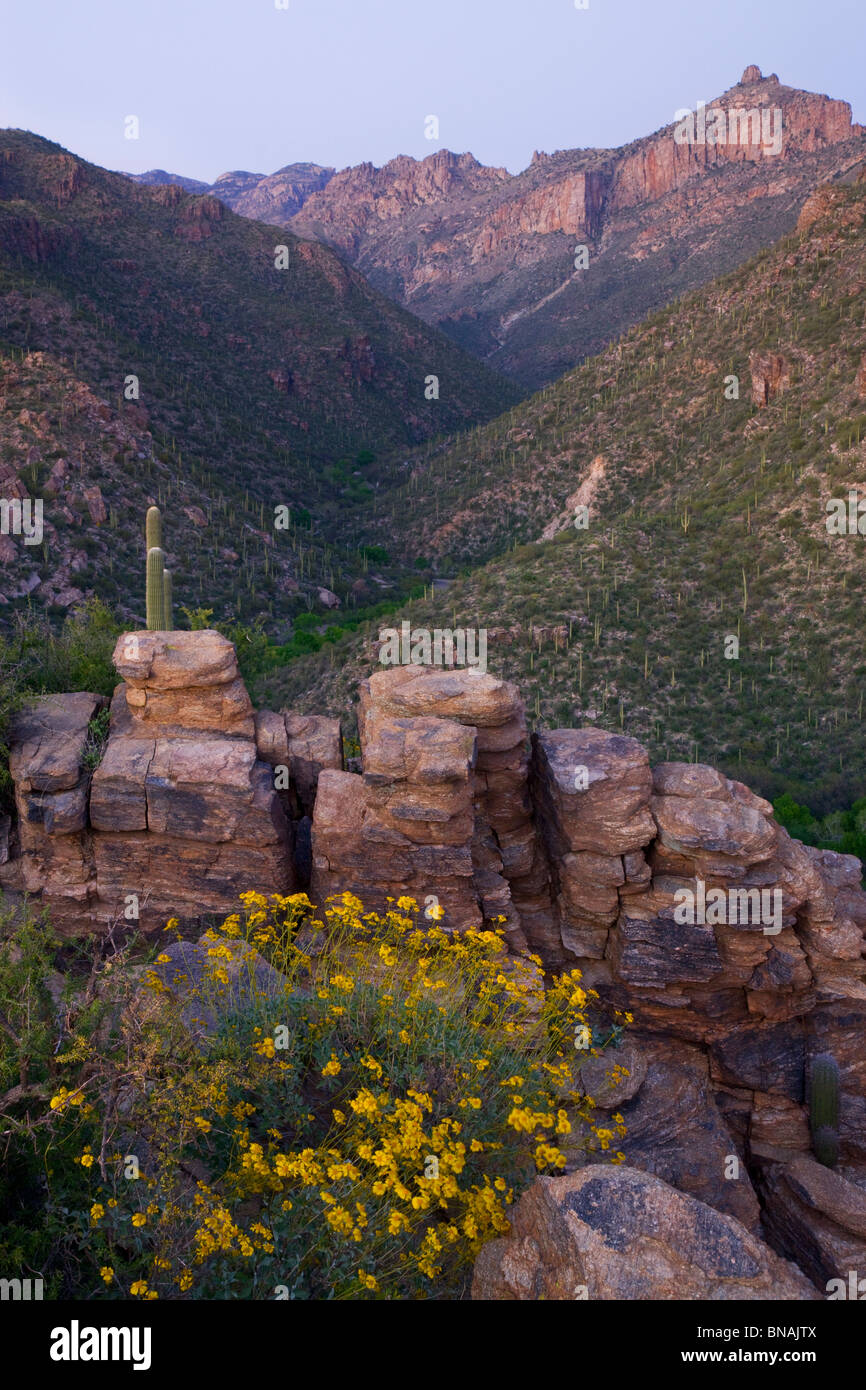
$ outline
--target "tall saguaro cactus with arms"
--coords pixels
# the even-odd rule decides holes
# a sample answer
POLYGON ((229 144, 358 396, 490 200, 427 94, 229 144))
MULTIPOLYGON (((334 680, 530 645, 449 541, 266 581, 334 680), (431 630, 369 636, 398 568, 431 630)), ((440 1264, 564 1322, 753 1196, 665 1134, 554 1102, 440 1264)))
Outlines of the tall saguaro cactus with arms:
POLYGON ((146 577, 146 624, 148 630, 170 630, 173 624, 171 575, 165 570, 165 556, 162 547, 162 518, 158 507, 150 506, 146 515, 146 538, 147 554, 146 577))

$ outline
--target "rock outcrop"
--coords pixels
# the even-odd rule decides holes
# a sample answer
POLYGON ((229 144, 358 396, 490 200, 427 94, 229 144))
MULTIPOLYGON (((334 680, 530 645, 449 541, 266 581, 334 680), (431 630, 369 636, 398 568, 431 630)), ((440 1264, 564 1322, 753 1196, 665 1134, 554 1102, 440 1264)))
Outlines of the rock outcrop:
POLYGON ((86 920, 94 898, 92 863, 87 834, 87 807, 91 777, 84 759, 90 722, 104 701, 94 694, 48 695, 13 719, 10 731, 10 774, 15 784, 19 856, 7 859, 0 869, 0 881, 26 892, 41 895, 51 903, 53 920, 59 929, 86 920))
MULTIPOLYGON (((390 771, 383 745, 394 738, 393 724, 404 728, 404 738, 428 719, 440 727, 438 737, 458 750, 455 768, 467 759, 467 773, 460 775, 461 793, 442 805, 427 831, 419 823, 420 802, 411 790, 431 775, 432 762, 406 771, 404 805, 389 823, 418 847, 410 852, 428 886, 424 896, 433 895, 446 912, 441 924, 447 928, 503 916, 508 940, 514 949, 545 946, 551 923, 547 870, 534 830, 528 783, 528 749, 524 706, 515 685, 479 671, 397 666, 377 673, 361 685, 359 721, 367 804, 382 809, 391 797, 382 789, 390 771), (442 874, 431 888, 429 860, 433 845, 451 845, 450 861, 459 891, 442 874)), ((319 835, 318 804, 314 825, 314 852, 329 858, 324 840, 319 835)), ((427 799, 446 796, 441 784, 437 793, 427 791, 427 799)), ((372 838, 379 836, 372 815, 368 819, 372 838)), ((415 893, 417 880, 413 873, 411 888, 407 880, 404 891, 415 893)), ((326 884, 314 874, 314 883, 326 884)))
POLYGON ((172 916, 191 920, 205 913, 232 911, 240 892, 266 885, 273 892, 289 892, 295 887, 292 822, 275 787, 272 769, 258 755, 252 706, 238 670, 234 646, 217 632, 127 633, 118 640, 114 661, 125 681, 114 693, 107 744, 92 774, 84 765, 90 720, 103 700, 85 695, 50 696, 25 713, 13 728, 10 766, 18 804, 20 856, 3 867, 3 882, 41 894, 57 926, 67 931, 104 930, 122 922, 153 929, 172 916))
MULTIPOLYGON (((866 897, 855 857, 817 850, 793 840, 776 821, 769 802, 708 765, 667 762, 651 768, 646 750, 634 740, 596 727, 527 733, 524 706, 515 685, 476 670, 393 666, 362 682, 359 707, 360 771, 344 772, 338 721, 286 711, 252 711, 232 647, 217 633, 125 633, 115 652, 124 683, 116 689, 107 747, 95 749, 93 718, 104 701, 93 695, 50 696, 23 713, 12 730, 17 826, 5 829, 0 882, 41 895, 66 932, 105 929, 123 918, 132 895, 144 926, 234 910, 244 889, 287 892, 300 883, 320 906, 329 896, 349 891, 378 910, 407 894, 449 933, 501 920, 510 950, 538 954, 551 972, 578 967, 586 985, 632 1020, 625 1041, 574 1055, 581 1088, 596 1098, 596 1117, 623 1115, 628 1163, 657 1186, 633 1178, 628 1200, 661 1194, 693 1201, 692 1217, 733 1222, 739 1243, 764 1235, 821 1287, 846 1269, 861 1270, 864 1253, 863 1192, 866 1191, 866 897), (820 1169, 811 1158, 808 1079, 814 1058, 830 1053, 838 1071, 838 1170, 820 1169)), ((547 1287, 527 1244, 506 1257, 532 1269, 514 1283, 490 1266, 483 1287, 547 1287)), ((730 1285, 745 1296, 773 1296, 752 1246, 743 1266, 753 1272, 730 1285)), ((566 1149, 567 1183, 582 1181, 586 1160, 579 1125, 566 1149)), ((709 1269, 700 1254, 681 1274, 687 1288, 700 1289, 709 1269)), ((556 1268, 578 1268, 557 1237, 548 1253, 556 1268)), ((599 1289, 623 1289, 625 1275, 603 1268, 599 1289)), ((538 1221, 554 1221, 544 1202, 530 1200, 538 1221)), ((679 1198, 662 1195, 678 1222, 679 1198)))

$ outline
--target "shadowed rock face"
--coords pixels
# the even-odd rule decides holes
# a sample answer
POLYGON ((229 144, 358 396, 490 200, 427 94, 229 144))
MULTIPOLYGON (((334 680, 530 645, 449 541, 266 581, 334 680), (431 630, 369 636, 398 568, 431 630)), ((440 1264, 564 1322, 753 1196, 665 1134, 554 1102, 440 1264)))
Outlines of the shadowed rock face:
POLYGON ((820 1289, 828 1288, 829 1280, 842 1280, 849 1298, 848 1284, 852 1271, 857 1282, 866 1279, 866 1188, 819 1164, 807 1155, 801 1155, 786 1165, 769 1165, 761 1185, 766 1211, 765 1221, 770 1238, 787 1257, 796 1261, 820 1289))

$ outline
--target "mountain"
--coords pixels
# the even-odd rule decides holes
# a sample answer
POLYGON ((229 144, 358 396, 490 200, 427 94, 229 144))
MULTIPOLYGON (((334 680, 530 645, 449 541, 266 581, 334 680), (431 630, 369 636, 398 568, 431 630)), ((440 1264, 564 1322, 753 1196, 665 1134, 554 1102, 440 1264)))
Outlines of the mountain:
MULTIPOLYGON (((414 458, 401 490, 381 493, 361 532, 372 542, 387 535, 408 561, 420 556, 441 578, 426 598, 389 617, 386 624, 487 629, 489 669, 522 685, 539 728, 591 722, 647 741, 655 759, 709 760, 775 796, 786 790, 822 813, 860 797, 866 773, 863 731, 862 546, 857 517, 866 511, 866 181, 824 185, 806 202, 795 231, 739 269, 645 320, 598 356, 467 438, 414 458), (828 508, 850 515, 853 497, 854 530, 830 534, 828 508)), ((276 672, 262 690, 267 698, 318 709, 341 700, 376 664, 378 623, 337 648, 337 674, 318 656, 276 672)))
POLYGON ((311 195, 324 189, 336 170, 310 163, 297 163, 286 166, 269 176, 245 171, 233 171, 220 175, 212 185, 170 174, 162 170, 151 170, 139 175, 125 175, 137 182, 152 185, 180 184, 186 191, 213 194, 236 212, 255 220, 281 225, 301 209, 311 195))
MULTIPOLYGON (((93 394, 121 422, 149 434, 151 445, 133 451, 168 467, 179 488, 202 485, 221 512, 247 513, 259 531, 272 528, 275 505, 289 506, 305 518, 303 583, 332 589, 356 577, 362 563, 345 523, 347 505, 373 493, 363 468, 421 441, 488 420, 519 397, 516 388, 440 334, 385 298, 329 248, 235 215, 211 195, 186 194, 179 186, 140 184, 87 163, 54 144, 22 131, 0 132, 0 352, 12 361, 36 352, 93 394), (440 381, 439 398, 427 399, 425 384, 432 375, 440 381), (275 269, 276 246, 285 245, 286 269, 275 269)), ((58 459, 73 457, 62 411, 51 441, 25 427, 2 435, 2 458, 28 490, 42 486, 58 459)), ((279 592, 273 572, 258 597, 284 615, 299 591, 279 592)), ((250 600, 256 584, 228 575, 234 559, 215 560, 226 572, 215 586, 226 594, 239 586, 250 600)), ((222 549, 246 553, 247 546, 230 537, 222 549)), ((122 481, 108 501, 124 506, 122 481)))
POLYGON ((170 184, 178 184, 185 192, 194 193, 205 193, 209 191, 209 186, 206 182, 169 173, 160 169, 154 169, 139 175, 125 175, 135 181, 148 186, 162 186, 170 184))
POLYGON ((210 190, 238 210, 329 243, 385 293, 483 359, 532 390, 551 380, 681 293, 731 269, 794 228, 801 205, 814 187, 846 172, 866 157, 866 128, 852 123, 849 103, 788 87, 751 65, 738 83, 708 105, 704 144, 697 119, 689 132, 676 122, 618 149, 576 149, 536 154, 529 168, 517 175, 482 165, 470 155, 441 150, 421 161, 399 156, 378 170, 368 163, 335 173, 312 166, 323 182, 298 204, 300 181, 284 170, 252 187, 219 180, 210 190), (725 143, 709 143, 723 132, 715 111, 756 113, 758 124, 724 121, 725 143), (587 246, 588 268, 575 269, 577 245, 587 246))
POLYGON ((187 195, 176 185, 146 186, 88 164, 57 146, 21 131, 0 133, 0 287, 6 301, 0 336, 17 346, 80 355, 92 382, 119 395, 129 372, 140 376, 141 401, 167 431, 183 433, 187 450, 237 450, 236 467, 244 468, 271 454, 269 473, 285 474, 272 457, 295 452, 323 461, 376 442, 378 453, 478 422, 518 397, 513 387, 377 292, 329 249, 235 216, 211 195, 187 195), (440 399, 425 399, 425 379, 432 373, 441 379, 440 399), (286 269, 275 268, 277 246, 286 245, 286 269))

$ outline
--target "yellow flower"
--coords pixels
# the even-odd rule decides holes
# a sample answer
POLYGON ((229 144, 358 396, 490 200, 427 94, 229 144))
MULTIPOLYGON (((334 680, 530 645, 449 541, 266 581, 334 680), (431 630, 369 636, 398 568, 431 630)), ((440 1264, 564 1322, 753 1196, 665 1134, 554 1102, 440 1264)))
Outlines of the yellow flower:
POLYGON ((94 1162, 94 1156, 90 1153, 84 1153, 79 1160, 81 1166, 88 1168, 92 1166, 94 1162))
POLYGON ((339 1075, 342 1069, 341 1064, 337 1058, 335 1053, 332 1051, 330 1059, 322 1069, 321 1074, 324 1077, 335 1076, 339 1075))
POLYGON ((185 1271, 178 1279, 177 1281, 181 1291, 186 1291, 192 1286, 193 1280, 192 1274, 188 1271, 185 1271))
POLYGON ((148 1282, 143 1280, 138 1280, 133 1283, 130 1288, 130 1293, 134 1296, 145 1296, 148 1292, 148 1282))
POLYGON ((103 1205, 97 1202, 91 1208, 90 1214, 91 1220, 95 1223, 99 1221, 105 1214, 105 1209, 103 1205))
POLYGON ((145 1214, 140 1212, 134 1214, 132 1218, 132 1225, 135 1227, 141 1227, 146 1224, 147 1218, 145 1214))
POLYGON ((103 1266, 100 1270, 100 1276, 106 1284, 106 1285, 110 1283, 114 1277, 114 1269, 110 1266, 103 1266))
POLYGON ((202 1133, 208 1133, 212 1127, 211 1122, 200 1116, 194 1117, 194 1122, 202 1133))
POLYGON ((337 973, 331 975, 329 981, 329 985, 345 993, 351 993, 354 989, 354 979, 346 975, 337 973))
POLYGON ((358 1269, 358 1279, 363 1287, 371 1291, 377 1291, 379 1287, 378 1280, 371 1274, 367 1274, 362 1269, 358 1269))

